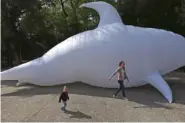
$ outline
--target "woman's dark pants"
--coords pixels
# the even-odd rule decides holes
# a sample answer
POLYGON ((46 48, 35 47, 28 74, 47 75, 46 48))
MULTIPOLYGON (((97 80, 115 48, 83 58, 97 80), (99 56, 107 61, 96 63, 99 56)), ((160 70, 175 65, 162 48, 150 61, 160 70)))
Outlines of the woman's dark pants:
POLYGON ((118 93, 122 90, 122 93, 123 97, 127 97, 125 96, 124 87, 123 80, 118 80, 118 82, 120 85, 120 86, 118 90, 115 94, 116 97, 118 93))

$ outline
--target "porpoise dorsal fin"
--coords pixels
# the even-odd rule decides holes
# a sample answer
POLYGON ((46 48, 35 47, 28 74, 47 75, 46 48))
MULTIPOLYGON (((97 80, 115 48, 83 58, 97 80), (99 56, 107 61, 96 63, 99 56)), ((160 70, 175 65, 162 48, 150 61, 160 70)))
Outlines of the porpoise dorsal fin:
POLYGON ((113 6, 108 3, 101 1, 97 2, 91 2, 82 4, 80 7, 84 7, 91 8, 97 11, 100 17, 100 19, 98 27, 99 27, 110 24, 117 23, 123 23, 120 17, 118 12, 117 11, 113 6))

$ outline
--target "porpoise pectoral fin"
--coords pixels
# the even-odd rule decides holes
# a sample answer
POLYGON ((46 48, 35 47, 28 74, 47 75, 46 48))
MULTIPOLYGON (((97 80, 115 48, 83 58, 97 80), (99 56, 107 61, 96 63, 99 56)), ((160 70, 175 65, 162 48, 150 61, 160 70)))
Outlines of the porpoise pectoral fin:
POLYGON ((152 85, 154 87, 160 91, 169 102, 170 103, 172 103, 173 97, 172 96, 172 92, 169 86, 166 82, 157 71, 156 73, 154 73, 148 76, 147 80, 146 81, 152 85))

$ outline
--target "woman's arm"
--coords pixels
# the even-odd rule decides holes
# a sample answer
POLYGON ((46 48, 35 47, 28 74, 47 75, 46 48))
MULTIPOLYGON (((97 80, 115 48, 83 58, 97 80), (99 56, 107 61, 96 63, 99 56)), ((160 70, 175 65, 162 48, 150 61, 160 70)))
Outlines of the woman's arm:
POLYGON ((126 71, 124 71, 124 75, 127 80, 129 81, 128 77, 126 73, 126 71))
POLYGON ((116 69, 116 70, 109 78, 110 81, 114 75, 115 76, 119 69, 120 68, 116 69))

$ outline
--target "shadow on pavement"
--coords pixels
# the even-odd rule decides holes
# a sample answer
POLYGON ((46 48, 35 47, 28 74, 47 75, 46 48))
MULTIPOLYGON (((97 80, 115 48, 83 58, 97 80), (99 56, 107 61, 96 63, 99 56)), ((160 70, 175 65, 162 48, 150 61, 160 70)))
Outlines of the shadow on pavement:
POLYGON ((68 114, 72 115, 69 117, 72 118, 81 118, 92 119, 92 117, 83 113, 79 111, 75 111, 77 112, 67 110, 65 113, 68 114))

